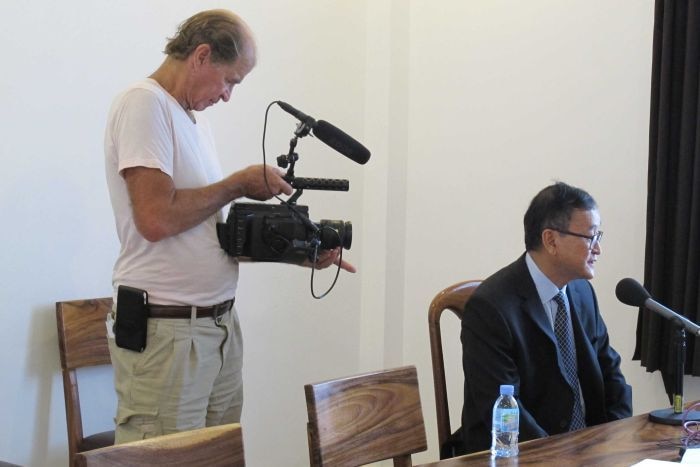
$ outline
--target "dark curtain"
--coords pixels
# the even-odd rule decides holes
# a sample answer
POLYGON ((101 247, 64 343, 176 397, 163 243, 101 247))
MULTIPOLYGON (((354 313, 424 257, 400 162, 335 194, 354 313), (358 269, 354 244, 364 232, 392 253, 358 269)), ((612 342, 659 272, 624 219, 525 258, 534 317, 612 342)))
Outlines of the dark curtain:
MULTIPOLYGON (((656 0, 654 27, 651 102, 644 286, 656 300, 695 322, 699 322, 700 224, 700 136, 698 116, 699 96, 698 68, 700 63, 700 0, 656 0)), ((635 356, 648 371, 661 370, 668 395, 674 390, 673 323, 647 310, 639 310, 635 356)), ((695 337, 688 335, 685 374, 700 375, 700 345, 695 337)))

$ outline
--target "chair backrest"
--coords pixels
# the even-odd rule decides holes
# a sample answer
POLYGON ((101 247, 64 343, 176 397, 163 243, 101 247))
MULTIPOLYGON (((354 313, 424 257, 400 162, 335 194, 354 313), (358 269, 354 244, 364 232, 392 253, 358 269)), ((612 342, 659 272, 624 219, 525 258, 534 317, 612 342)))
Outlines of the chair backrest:
POLYGON ((432 301, 429 308, 429 331, 435 395, 439 446, 441 450, 450 436, 451 430, 446 385, 440 319, 444 310, 449 309, 461 320, 463 315, 465 305, 477 287, 481 284, 481 280, 470 280, 457 283, 444 289, 437 294, 432 301))
POLYGON ((241 424, 235 423, 225 425, 215 426, 161 436, 102 448, 77 454, 77 467, 140 467, 157 466, 180 467, 245 467, 241 424))
POLYGON ((112 298, 93 299, 56 302, 56 314, 66 413, 70 465, 74 464, 75 454, 78 452, 110 445, 114 443, 114 431, 99 433, 85 437, 83 431, 78 383, 76 369, 83 367, 111 364, 107 341, 107 335, 105 322, 112 305, 112 298))
POLYGON ((416 370, 414 366, 405 367, 361 374, 305 386, 308 415, 308 437, 311 466, 357 466, 392 458, 395 466, 411 466, 411 453, 427 450, 427 445, 416 370))

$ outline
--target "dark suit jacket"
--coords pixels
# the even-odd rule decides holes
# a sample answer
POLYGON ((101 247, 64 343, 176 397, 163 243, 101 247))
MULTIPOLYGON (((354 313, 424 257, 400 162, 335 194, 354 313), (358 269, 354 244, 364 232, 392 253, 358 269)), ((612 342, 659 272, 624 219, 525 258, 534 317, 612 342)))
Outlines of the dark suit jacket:
MULTIPOLYGON (((574 395, 566 381, 558 360, 556 341, 552 328, 529 272, 523 255, 518 260, 483 281, 467 304, 462 324, 463 366, 465 377, 462 428, 465 452, 473 452, 490 448, 492 406, 499 393, 499 384, 513 384, 520 409, 520 440, 529 440, 567 431, 570 423, 574 395)), ((592 287, 587 280, 575 280, 568 284, 567 289, 576 346, 579 377, 585 405, 587 426, 632 416, 631 390, 620 370, 620 356, 609 344, 607 329, 599 312, 597 301, 592 287)))

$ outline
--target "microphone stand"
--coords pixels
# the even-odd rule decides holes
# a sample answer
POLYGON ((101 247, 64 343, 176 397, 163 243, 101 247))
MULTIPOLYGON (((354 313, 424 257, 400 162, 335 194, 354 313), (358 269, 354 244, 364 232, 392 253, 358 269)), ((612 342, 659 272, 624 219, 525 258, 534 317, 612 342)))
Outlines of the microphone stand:
POLYGON ((652 422, 667 425, 681 425, 684 421, 700 421, 700 411, 693 410, 684 415, 683 406, 683 385, 686 351, 686 333, 682 321, 678 319, 673 319, 672 323, 674 327, 674 349, 675 377, 671 408, 655 410, 649 413, 649 418, 652 422))

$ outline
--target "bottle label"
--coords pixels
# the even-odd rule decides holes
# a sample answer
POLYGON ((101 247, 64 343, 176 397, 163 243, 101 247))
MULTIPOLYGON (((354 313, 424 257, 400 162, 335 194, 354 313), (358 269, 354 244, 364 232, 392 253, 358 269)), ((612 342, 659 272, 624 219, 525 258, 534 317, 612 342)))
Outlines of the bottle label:
POLYGON ((493 419, 493 428, 503 432, 511 432, 518 431, 519 427, 519 410, 516 408, 506 409, 508 408, 502 408, 495 411, 493 419))

